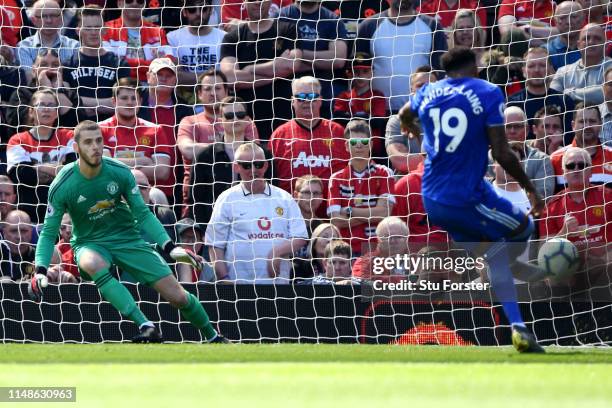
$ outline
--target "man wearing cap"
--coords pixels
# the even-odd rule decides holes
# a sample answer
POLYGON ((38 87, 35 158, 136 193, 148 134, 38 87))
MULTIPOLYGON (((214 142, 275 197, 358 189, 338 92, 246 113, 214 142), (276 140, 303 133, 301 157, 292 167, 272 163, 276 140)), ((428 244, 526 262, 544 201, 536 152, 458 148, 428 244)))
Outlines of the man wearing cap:
POLYGON ((172 169, 171 164, 172 151, 173 147, 167 140, 165 133, 159 125, 136 116, 142 103, 142 97, 136 80, 132 78, 121 78, 114 87, 112 101, 116 113, 110 118, 99 123, 104 139, 105 153, 129 166, 129 167, 139 169, 145 174, 152 185, 161 184, 163 180, 167 180, 172 169))
POLYGON ((147 76, 148 89, 142 93, 142 106, 138 114, 140 118, 153 122, 161 127, 171 148, 169 176, 165 179, 157 181, 156 186, 161 189, 168 198, 170 203, 181 202, 180 189, 176 186, 177 154, 176 145, 178 126, 183 118, 194 114, 193 107, 179 98, 176 91, 177 79, 177 68, 171 58, 165 57, 155 59, 151 62, 147 76), (177 187, 177 195, 174 194, 174 187, 177 187))

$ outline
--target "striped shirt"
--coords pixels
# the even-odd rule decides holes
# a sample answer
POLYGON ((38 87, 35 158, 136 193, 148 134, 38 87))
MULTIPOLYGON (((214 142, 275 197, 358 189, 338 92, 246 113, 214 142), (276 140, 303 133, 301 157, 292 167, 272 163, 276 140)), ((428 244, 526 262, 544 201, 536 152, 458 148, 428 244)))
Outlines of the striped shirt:
POLYGON ((80 45, 78 41, 59 34, 56 40, 50 47, 42 47, 38 32, 18 43, 17 54, 17 60, 22 68, 27 71, 31 70, 31 68, 36 58, 38 53, 41 48, 51 48, 57 51, 62 65, 67 64, 78 52, 80 45))

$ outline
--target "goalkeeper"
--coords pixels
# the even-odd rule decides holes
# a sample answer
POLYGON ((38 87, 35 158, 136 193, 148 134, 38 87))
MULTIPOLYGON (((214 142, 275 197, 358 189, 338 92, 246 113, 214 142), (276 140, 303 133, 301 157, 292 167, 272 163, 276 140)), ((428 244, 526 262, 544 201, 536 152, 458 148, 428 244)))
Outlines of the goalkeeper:
POLYGON ((196 297, 182 288, 161 256, 140 237, 139 228, 144 229, 165 252, 176 261, 190 264, 197 269, 202 269, 202 258, 174 244, 160 223, 144 203, 134 178, 127 166, 115 160, 103 156, 103 137, 99 126, 91 121, 83 121, 74 130, 75 150, 79 156, 79 160, 63 167, 50 187, 48 205, 43 229, 37 245, 35 261, 35 275, 27 290, 34 301, 41 301, 44 282, 63 214, 67 212, 71 216, 73 224, 73 235, 71 241, 79 271, 84 280, 93 280, 104 298, 123 315, 136 323, 141 331, 132 341, 142 343, 163 341, 160 333, 138 308, 130 292, 110 273, 109 268, 113 264, 133 275, 139 282, 151 286, 169 303, 180 310, 183 316, 199 329, 208 342, 224 343, 229 342, 213 328, 204 309, 196 297))

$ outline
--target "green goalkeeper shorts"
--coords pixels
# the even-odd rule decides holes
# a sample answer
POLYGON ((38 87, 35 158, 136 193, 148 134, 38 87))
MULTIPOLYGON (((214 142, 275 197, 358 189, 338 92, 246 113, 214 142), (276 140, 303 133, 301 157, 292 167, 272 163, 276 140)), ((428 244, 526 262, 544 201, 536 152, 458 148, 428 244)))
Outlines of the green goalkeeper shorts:
MULTIPOLYGON (((75 246, 74 251, 76 263, 79 266, 79 258, 82 254, 84 250, 90 250, 99 254, 110 266, 115 265, 120 269, 130 274, 139 282, 150 286, 159 280, 173 273, 160 254, 144 241, 120 245, 93 243, 84 244, 75 246)), ((86 281, 93 281, 90 276, 79 268, 80 276, 86 281)))

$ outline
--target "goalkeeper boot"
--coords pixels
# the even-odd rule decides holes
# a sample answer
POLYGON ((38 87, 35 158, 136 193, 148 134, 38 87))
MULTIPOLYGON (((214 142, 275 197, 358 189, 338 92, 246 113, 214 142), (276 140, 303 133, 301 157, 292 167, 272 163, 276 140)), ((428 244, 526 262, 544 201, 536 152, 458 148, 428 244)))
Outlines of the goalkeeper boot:
POLYGON ((144 326, 140 329, 140 333, 133 338, 132 341, 134 343, 162 343, 163 339, 159 331, 153 326, 144 326))
POLYGON ((545 353, 545 351, 537 342, 534 335, 529 331, 526 327, 517 325, 512 325, 512 342, 515 349, 521 353, 545 353))
POLYGON ((211 344, 213 343, 226 344, 231 344, 231 341, 229 340, 221 334, 217 334, 214 338, 207 342, 211 344))

